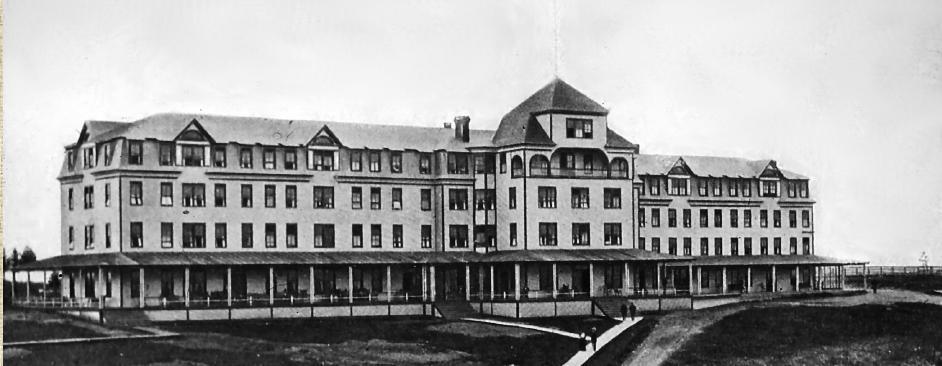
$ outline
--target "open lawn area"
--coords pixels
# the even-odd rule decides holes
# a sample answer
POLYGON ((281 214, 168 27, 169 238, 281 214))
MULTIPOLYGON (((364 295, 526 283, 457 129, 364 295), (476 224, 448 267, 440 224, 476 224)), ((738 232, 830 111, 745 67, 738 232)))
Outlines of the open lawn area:
MULTIPOLYGON (((578 341, 561 336, 523 329, 468 322, 455 322, 426 318, 337 318, 333 319, 299 319, 268 321, 204 322, 179 323, 158 325, 162 329, 182 333, 180 338, 160 340, 141 340, 4 349, 4 361, 16 365, 81 364, 109 365, 204 364, 250 365, 265 364, 367 364, 394 365, 423 364, 472 365, 507 364, 542 365, 563 363, 577 351, 578 341)), ((569 323, 581 323, 573 318, 569 323)))
POLYGON ((58 314, 45 312, 37 310, 30 311, 6 309, 3 314, 3 342, 16 342, 57 339, 117 336, 142 333, 133 329, 114 327, 104 327, 99 324, 67 317, 58 314))
POLYGON ((924 303, 897 303, 889 305, 870 304, 845 307, 798 306, 762 307, 750 308, 727 316, 694 336, 667 360, 666 364, 733 365, 791 364, 795 365, 878 364, 936 365, 942 363, 942 306, 924 303))

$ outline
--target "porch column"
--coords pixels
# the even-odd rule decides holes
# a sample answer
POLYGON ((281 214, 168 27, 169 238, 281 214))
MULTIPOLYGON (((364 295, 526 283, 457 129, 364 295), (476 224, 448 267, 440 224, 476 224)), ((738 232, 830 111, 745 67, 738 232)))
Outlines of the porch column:
POLYGON ((490 285, 490 299, 493 301, 495 297, 494 282, 495 284, 494 275, 494 266, 492 263, 490 266, 490 275, 489 279, 490 285))
POLYGON ((427 266, 423 266, 422 269, 421 273, 422 281, 422 296, 423 302, 428 300, 428 298, 427 293, 428 293, 427 266))
POLYGON ((772 265, 771 268, 772 282, 771 286, 772 290, 773 293, 777 291, 777 284, 776 269, 775 265, 772 265))
POLYGON ((626 260, 626 262, 624 262, 623 283, 623 292, 624 296, 628 296, 630 291, 630 277, 629 264, 626 260))
POLYGON ((184 289, 185 307, 189 307, 190 301, 190 267, 188 266, 183 269, 185 269, 184 274, 184 289))
POLYGON ((747 267, 747 278, 746 291, 747 293, 751 292, 752 283, 751 278, 751 267, 747 267))
POLYGON ((588 294, 590 298, 593 297, 595 290, 594 266, 592 262, 589 262, 589 289, 588 294))
MULTIPOLYGON (((97 294, 100 300, 99 303, 99 309, 102 309, 104 306, 104 277, 103 279, 104 274, 103 267, 98 267, 98 288, 99 292, 97 294)), ((29 295, 28 294, 28 286, 27 289, 27 300, 29 295)))
POLYGON ((429 293, 431 302, 434 302, 436 298, 436 283, 435 268, 434 264, 429 266, 430 289, 429 293))
POLYGON ((232 285, 233 287, 232 278, 232 270, 231 266, 227 266, 227 280, 226 284, 227 294, 227 306, 230 307, 232 306, 232 285))
POLYGON ((43 305, 45 308, 46 304, 47 283, 48 281, 47 276, 47 272, 48 271, 44 270, 42 271, 43 277, 43 288, 42 299, 43 305))
POLYGON ((693 265, 689 263, 688 267, 688 271, 689 283, 688 289, 690 294, 693 295, 695 286, 694 282, 693 269, 693 265))
POLYGON ((274 274, 274 270, 273 266, 269 266, 268 286, 269 290, 269 305, 273 305, 274 303, 274 297, 276 289, 275 290, 274 274))
POLYGON ((348 265, 348 299, 349 303, 353 304, 353 267, 352 265, 348 265))
POLYGON ((314 266, 310 264, 309 269, 309 300, 313 305, 315 298, 315 289, 314 270, 314 266))
POLYGON ((391 271, 391 265, 387 263, 386 270, 386 282, 387 298, 387 302, 392 302, 391 271))
POLYGON ((465 283, 466 301, 470 301, 471 299, 470 278, 470 264, 466 264, 465 267, 465 276, 466 274, 465 283))
POLYGON ((840 278, 841 290, 844 290, 846 286, 846 275, 845 268, 842 264, 839 268, 839 274, 840 278))
POLYGON ((863 275, 862 274, 863 282, 863 288, 866 290, 868 286, 867 287, 868 273, 866 264, 864 264, 862 265, 863 275))
POLYGON ((515 278, 515 285, 514 292, 515 300, 519 301, 520 299, 520 266, 519 262, 514 264, 515 278))
POLYGON ((558 293, 558 283, 557 272, 557 264, 558 263, 554 262, 551 264, 552 272, 552 298, 556 300, 558 293))
POLYGON ((656 268, 656 274, 655 278, 656 282, 655 283, 656 287, 656 291, 658 295, 662 295, 661 290, 661 266, 660 262, 655 264, 656 268))
POLYGON ((146 293, 145 288, 145 272, 144 267, 140 267, 139 270, 139 308, 144 308, 146 304, 145 297, 146 293))
POLYGON ((727 287, 728 289, 727 280, 727 269, 724 265, 724 267, 722 267, 722 293, 725 294, 727 293, 727 287))
POLYGON ((697 282, 696 286, 698 295, 702 294, 702 282, 703 284, 702 277, 702 267, 698 266, 697 269, 697 282))
POLYGON ((27 278, 26 285, 26 299, 27 303, 29 303, 31 298, 31 271, 26 271, 27 278))
POLYGON ((795 279, 796 277, 795 283, 795 287, 794 291, 799 293, 800 289, 800 284, 801 280, 800 275, 800 266, 796 265, 795 270, 795 279))
POLYGON ((15 303, 16 298, 15 295, 16 275, 17 270, 11 270, 12 279, 11 284, 11 298, 15 303))

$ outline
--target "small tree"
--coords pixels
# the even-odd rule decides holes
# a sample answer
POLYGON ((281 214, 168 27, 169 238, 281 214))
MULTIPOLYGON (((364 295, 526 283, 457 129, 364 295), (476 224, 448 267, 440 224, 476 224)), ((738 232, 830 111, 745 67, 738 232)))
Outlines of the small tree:
POLYGON ((19 261, 19 254, 18 250, 14 247, 10 260, 10 266, 11 268, 17 266, 19 261))
POLYGON ((31 263, 36 261, 36 256, 34 252, 31 248, 31 247, 27 245, 24 249, 22 254, 21 255, 19 260, 19 264, 26 264, 31 263))

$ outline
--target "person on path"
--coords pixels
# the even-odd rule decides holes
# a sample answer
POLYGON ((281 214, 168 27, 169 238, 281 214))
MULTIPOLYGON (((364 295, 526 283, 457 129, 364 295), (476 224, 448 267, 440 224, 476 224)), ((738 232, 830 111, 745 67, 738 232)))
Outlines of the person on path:
POLYGON ((877 289, 878 285, 876 280, 872 280, 874 281, 871 281, 871 285, 873 293, 875 294, 877 293, 877 289))
POLYGON ((581 332, 579 335, 580 348, 584 351, 588 351, 588 345, 589 343, 587 334, 585 332, 581 332))
POLYGON ((623 321, 627 320, 628 310, 628 309, 627 305, 623 303, 624 304, 621 304, 620 310, 622 317, 622 321, 623 321))
POLYGON ((637 308, 633 302, 632 301, 629 305, 629 310, 632 322, 633 321, 634 321, 637 309, 637 308))
POLYGON ((598 332, 596 327, 592 327, 590 331, 591 342, 593 347, 593 351, 597 351, 597 346, 598 332))

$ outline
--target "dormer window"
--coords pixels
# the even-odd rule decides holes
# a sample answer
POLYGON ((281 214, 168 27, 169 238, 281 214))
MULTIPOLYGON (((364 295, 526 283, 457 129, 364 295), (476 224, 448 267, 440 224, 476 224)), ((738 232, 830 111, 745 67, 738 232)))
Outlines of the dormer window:
POLYGON ((265 149, 263 152, 263 169, 275 169, 275 149, 265 149))
POLYGON ((111 161, 113 157, 113 149, 111 144, 107 143, 102 146, 102 147, 105 164, 106 165, 110 165, 111 161))
POLYGON ((67 153, 67 168, 69 172, 74 171, 75 167, 75 155, 73 150, 68 150, 67 153))
POLYGON ((676 196, 684 196, 688 195, 689 189, 688 190, 689 179, 685 177, 669 177, 669 194, 676 196))
POLYGON ((286 170, 297 170, 297 152, 293 149, 289 149, 284 151, 284 166, 286 170))
POLYGON ((170 166, 174 165, 174 145, 171 143, 159 143, 159 165, 164 166, 170 166))
POLYGON ((392 152, 390 158, 390 168, 391 172, 396 173, 402 173, 402 152, 392 152))
POLYGON ((708 196, 708 181, 705 179, 701 178, 697 180, 698 184, 698 192, 699 196, 704 197, 708 196))
POLYGON ((799 196, 801 198, 808 198, 808 182, 806 181, 801 181, 797 183, 799 196))
POLYGON ((380 157, 380 151, 369 151, 369 168, 370 172, 381 172, 380 157))
POLYGON ((761 195, 764 197, 778 197, 778 180, 761 180, 761 195))
POLYGON ((328 151, 308 150, 310 151, 309 155, 310 161, 309 165, 310 169, 320 171, 330 171, 334 170, 334 151, 328 151))
POLYGON ((240 149, 240 168, 252 168, 252 160, 253 160, 251 148, 245 147, 240 149))
POLYGON ((182 151, 183 166, 203 166, 205 161, 204 150, 204 146, 200 145, 183 145, 181 149, 182 151))
POLYGON ((585 119, 567 118, 566 123, 566 138, 582 138, 589 139, 593 138, 593 128, 591 119, 585 119))
POLYGON ((142 160, 143 150, 141 141, 130 141, 128 147, 129 151, 128 156, 128 164, 133 165, 142 165, 142 160))
POLYGON ((213 160, 213 166, 222 168, 226 167, 226 150, 225 146, 215 146, 212 148, 213 160))
POLYGON ((421 153, 419 157, 419 174, 431 174, 431 154, 425 153, 421 153))
POLYGON ((83 168, 87 169, 95 167, 95 147, 88 147, 83 149, 83 168))
POLYGON ((460 153, 450 152, 448 155, 448 174, 468 174, 469 170, 469 158, 468 154, 464 153, 460 153))

